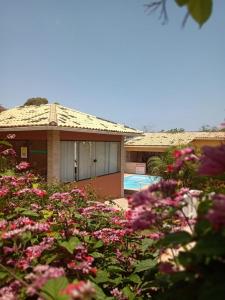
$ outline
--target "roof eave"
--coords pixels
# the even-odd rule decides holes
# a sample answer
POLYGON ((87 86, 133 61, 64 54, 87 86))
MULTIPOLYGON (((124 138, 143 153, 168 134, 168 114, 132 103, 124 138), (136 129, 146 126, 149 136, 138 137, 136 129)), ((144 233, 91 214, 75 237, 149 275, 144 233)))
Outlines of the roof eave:
POLYGON ((50 130, 57 131, 55 130, 60 131, 79 132, 89 133, 104 134, 114 135, 131 136, 137 136, 143 133, 141 132, 122 132, 116 131, 100 130, 96 130, 81 128, 64 127, 54 126, 45 125, 41 126, 24 126, 18 127, 0 127, 0 132, 15 131, 15 132, 22 131, 38 131, 43 130, 52 131, 50 130))

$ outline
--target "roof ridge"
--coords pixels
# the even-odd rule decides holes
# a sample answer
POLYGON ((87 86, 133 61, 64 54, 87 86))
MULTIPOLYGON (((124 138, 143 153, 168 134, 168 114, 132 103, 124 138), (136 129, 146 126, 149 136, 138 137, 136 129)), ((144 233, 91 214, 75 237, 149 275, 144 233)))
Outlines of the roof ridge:
POLYGON ((57 118, 56 104, 52 103, 54 104, 50 104, 49 107, 50 108, 49 111, 49 126, 56 126, 58 125, 57 118))

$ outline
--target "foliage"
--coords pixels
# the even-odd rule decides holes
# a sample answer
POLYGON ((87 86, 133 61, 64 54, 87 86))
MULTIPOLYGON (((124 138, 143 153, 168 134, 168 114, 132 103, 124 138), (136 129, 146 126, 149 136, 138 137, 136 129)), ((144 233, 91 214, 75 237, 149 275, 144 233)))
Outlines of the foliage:
MULTIPOLYGON (((124 212, 96 201, 89 196, 82 190, 61 185, 43 185, 29 170, 29 164, 23 162, 15 167, 16 176, 1 176, 0 184, 0 299, 41 299, 45 300, 94 299, 118 300, 173 299, 224 299, 225 295, 224 283, 225 271, 224 261, 225 253, 225 189, 220 189, 220 194, 210 193, 206 190, 194 192, 187 187, 182 187, 181 181, 163 180, 134 195, 128 199, 129 209, 124 212), (186 214, 190 206, 195 209, 191 214, 186 214)), ((175 150, 173 167, 185 168, 184 162, 177 165, 177 160, 196 164, 196 170, 208 179, 225 173, 225 145, 217 148, 204 148, 201 158, 197 160, 191 148, 175 150)))
POLYGON ((186 132, 185 131, 185 129, 183 128, 173 128, 168 130, 164 131, 166 130, 161 130, 161 132, 174 133, 186 132))
MULTIPOLYGON (((183 24, 185 24, 187 20, 188 16, 191 16, 194 21, 195 21, 201 26, 209 19, 212 13, 213 7, 213 0, 175 0, 176 4, 180 7, 186 7, 187 12, 183 22, 183 24)), ((162 18, 164 23, 168 21, 168 15, 166 6, 167 2, 167 0, 160 0, 158 1, 152 1, 148 4, 145 5, 147 9, 151 12, 153 12, 156 10, 160 10, 160 18, 162 18)))
POLYGON ((32 105, 39 106, 43 104, 48 104, 48 100, 45 98, 37 97, 33 97, 35 98, 30 98, 25 102, 23 106, 27 106, 32 105))

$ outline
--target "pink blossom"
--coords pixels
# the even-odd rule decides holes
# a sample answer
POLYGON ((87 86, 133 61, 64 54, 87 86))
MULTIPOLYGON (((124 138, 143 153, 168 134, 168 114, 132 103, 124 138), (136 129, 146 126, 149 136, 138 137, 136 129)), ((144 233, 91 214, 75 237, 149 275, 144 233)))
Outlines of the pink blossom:
POLYGON ((69 285, 62 291, 62 293, 70 296, 72 300, 92 300, 95 294, 95 290, 89 281, 85 282, 86 281, 80 281, 76 283, 67 284, 69 285))
POLYGON ((35 259, 41 256, 41 255, 43 251, 51 248, 54 242, 54 238, 44 237, 42 241, 39 245, 36 245, 28 247, 25 251, 25 253, 27 257, 30 262, 35 259))
POLYGON ((9 134, 5 137, 8 139, 15 139, 16 135, 17 134, 9 134))
POLYGON ((41 232, 48 232, 50 229, 50 227, 48 223, 36 223, 32 225, 25 225, 24 227, 12 230, 7 232, 3 232, 1 237, 3 238, 1 239, 10 239, 16 236, 18 236, 27 231, 36 232, 36 233, 41 232))
POLYGON ((9 189, 5 187, 4 187, 0 189, 0 197, 4 197, 9 193, 9 189))
POLYGON ((85 192, 81 189, 76 188, 76 189, 71 190, 71 192, 69 192, 73 195, 76 195, 82 198, 84 198, 86 196, 85 192))
POLYGON ((30 164, 28 162, 24 161, 20 162, 17 166, 16 164, 16 169, 20 171, 22 171, 27 170, 30 166, 30 164))
POLYGON ((56 193, 55 193, 48 198, 51 200, 58 200, 64 203, 65 204, 69 204, 72 199, 72 196, 69 194, 71 193, 65 192, 62 193, 58 192, 56 193))
POLYGON ((222 145, 218 147, 213 147, 205 146, 203 149, 203 154, 200 160, 199 174, 204 175, 212 175, 210 176, 224 174, 225 172, 225 145, 222 145))
POLYGON ((155 224, 157 217, 152 211, 151 208, 144 206, 139 206, 134 209, 129 211, 129 214, 127 211, 127 217, 130 223, 131 228, 132 228, 135 230, 141 230, 149 228, 151 225, 155 224))
POLYGON ((30 281, 30 285, 27 289, 27 294, 30 296, 32 296, 36 294, 36 290, 37 291, 50 279, 57 278, 65 275, 64 269, 62 268, 50 267, 52 266, 46 265, 38 265, 33 269, 33 273, 28 274, 25 278, 30 281))
POLYGON ((18 280, 14 280, 16 281, 11 282, 8 286, 0 288, 0 299, 3 300, 18 300, 17 294, 19 289, 21 288, 21 284, 18 280))
POLYGON ((207 219, 212 223, 213 227, 217 230, 224 227, 225 225, 225 195, 221 194, 217 194, 213 196, 213 205, 212 207, 208 212, 206 216, 207 219))
POLYGON ((128 198, 128 204, 133 208, 137 207, 137 206, 149 204, 154 203, 157 201, 156 197, 146 189, 140 192, 135 193, 132 197, 128 198))
POLYGON ((127 235, 128 235, 133 231, 129 229, 119 229, 107 228, 103 228, 103 229, 96 231, 95 231, 91 234, 96 238, 101 240, 106 244, 110 244, 116 242, 120 242, 126 234, 127 235))
POLYGON ((1 155, 6 156, 12 156, 12 157, 16 156, 16 153, 14 149, 10 148, 8 149, 7 149, 1 152, 1 155))
POLYGON ((129 298, 125 297, 125 296, 122 291, 121 291, 117 288, 115 288, 110 291, 111 295, 117 299, 118 300, 126 300, 129 298))
POLYGON ((3 219, 4 220, 0 220, 0 230, 5 230, 8 223, 7 221, 3 219))

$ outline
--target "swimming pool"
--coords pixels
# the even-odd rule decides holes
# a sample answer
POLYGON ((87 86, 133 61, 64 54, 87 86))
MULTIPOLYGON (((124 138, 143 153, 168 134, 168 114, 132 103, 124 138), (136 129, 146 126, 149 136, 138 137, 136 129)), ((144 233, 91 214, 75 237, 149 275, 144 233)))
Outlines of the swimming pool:
POLYGON ((159 182, 161 178, 157 176, 143 175, 128 175, 124 177, 124 189, 127 190, 139 190, 149 185, 159 182))

